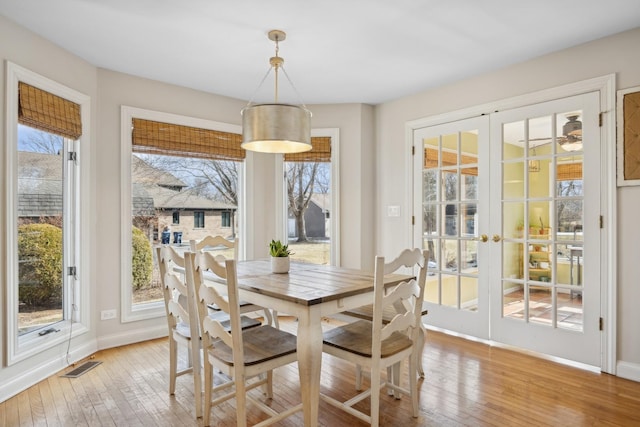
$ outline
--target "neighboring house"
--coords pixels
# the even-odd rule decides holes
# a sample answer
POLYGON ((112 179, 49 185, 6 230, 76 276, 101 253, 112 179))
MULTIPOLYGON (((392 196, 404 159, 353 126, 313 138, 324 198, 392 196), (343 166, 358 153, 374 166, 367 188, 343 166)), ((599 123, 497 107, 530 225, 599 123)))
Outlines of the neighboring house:
MULTIPOLYGON (((305 225, 308 238, 321 239, 325 239, 330 237, 330 221, 331 199, 330 194, 324 193, 322 194, 313 194, 304 215, 305 225)), ((288 238, 294 238, 298 237, 297 235, 293 213, 289 209, 288 218, 288 238)))
POLYGON ((221 235, 225 237, 231 237, 235 235, 235 218, 236 206, 210 199, 198 194, 192 189, 187 189, 187 184, 172 174, 154 167, 134 155, 132 159, 133 209, 132 213, 134 224, 140 228, 145 228, 157 243, 164 228, 168 226, 171 232, 171 242, 175 243, 176 237, 175 233, 181 233, 181 241, 185 242, 191 239, 199 240, 208 235, 221 235), (148 216, 148 200, 153 202, 153 217, 148 216))
POLYGON ((60 155, 53 154, 26 152, 18 152, 18 217, 21 223, 36 222, 43 222, 58 223, 54 218, 60 218, 63 211, 62 180, 61 176, 62 170, 62 159, 60 155))
MULTIPOLYGON (((221 235, 228 237, 235 235, 235 206, 212 200, 196 194, 182 181, 170 173, 155 168, 132 155, 133 166, 132 205, 132 215, 133 225, 144 230, 154 241, 158 241, 159 233, 165 226, 170 226, 172 233, 171 239, 173 242, 173 232, 182 232, 182 240, 200 239, 208 234, 221 235)), ((61 157, 54 154, 27 152, 19 152, 18 205, 18 216, 23 221, 40 221, 44 218, 61 217, 63 206, 61 180, 61 157)))

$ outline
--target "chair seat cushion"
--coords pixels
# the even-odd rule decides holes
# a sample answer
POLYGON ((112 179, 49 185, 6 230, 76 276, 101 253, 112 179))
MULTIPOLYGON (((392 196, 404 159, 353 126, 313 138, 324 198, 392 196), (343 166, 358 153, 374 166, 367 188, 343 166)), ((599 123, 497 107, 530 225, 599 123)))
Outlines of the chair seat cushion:
MULTIPOLYGON (((267 325, 263 325, 258 327, 243 330, 244 355, 245 365, 252 365, 273 359, 281 356, 296 353, 297 339, 295 335, 280 330, 267 325)), ((209 354, 229 366, 233 366, 233 356, 232 349, 220 340, 215 340, 209 350, 209 354)))
MULTIPOLYGON (((327 345, 365 357, 372 357, 372 323, 368 321, 362 320, 356 322, 334 328, 324 333, 323 338, 323 343, 327 345)), ((412 340, 400 332, 394 332, 391 336, 382 342, 381 355, 384 359, 412 346, 412 340)))

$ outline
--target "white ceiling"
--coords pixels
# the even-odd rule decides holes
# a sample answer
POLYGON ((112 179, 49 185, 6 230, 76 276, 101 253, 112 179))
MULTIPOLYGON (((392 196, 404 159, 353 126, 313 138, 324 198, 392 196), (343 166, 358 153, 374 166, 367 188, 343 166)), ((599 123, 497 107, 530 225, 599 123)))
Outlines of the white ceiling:
POLYGON ((273 100, 274 90, 273 74, 258 88, 269 67, 269 58, 275 54, 275 44, 266 37, 270 29, 281 29, 287 33, 287 39, 280 43, 280 54, 285 60, 285 70, 295 86, 295 91, 280 73, 280 102, 315 104, 354 102, 376 104, 497 69, 535 57, 640 26, 640 0, 401 0, 26 0, 0 0, 1 14, 99 67, 240 99, 268 102, 273 100))

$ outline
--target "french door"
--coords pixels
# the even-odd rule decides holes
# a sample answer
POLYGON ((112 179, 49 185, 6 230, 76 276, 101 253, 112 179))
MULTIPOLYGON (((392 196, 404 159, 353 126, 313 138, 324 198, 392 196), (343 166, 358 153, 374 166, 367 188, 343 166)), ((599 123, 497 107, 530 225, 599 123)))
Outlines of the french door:
POLYGON ((425 289, 425 300, 428 305, 428 324, 480 338, 488 338, 489 327, 488 272, 487 268, 490 239, 486 234, 489 227, 489 121, 487 117, 479 117, 416 130, 414 134, 414 171, 421 171, 415 174, 415 190, 414 215, 416 222, 414 229, 416 245, 429 250, 429 266, 425 289))
POLYGON ((492 210, 490 230, 500 236, 501 242, 493 247, 490 274, 491 312, 491 340, 595 366, 601 366, 600 323, 600 212, 601 176, 600 169, 599 94, 594 92, 497 113, 491 115, 492 154, 491 165, 491 206, 492 210))
POLYGON ((430 264, 425 293, 429 313, 425 320, 427 324, 455 332, 592 365, 599 366, 601 349, 599 328, 600 306, 600 135, 598 127, 599 96, 596 92, 415 130, 414 189, 415 243, 430 251, 430 264))

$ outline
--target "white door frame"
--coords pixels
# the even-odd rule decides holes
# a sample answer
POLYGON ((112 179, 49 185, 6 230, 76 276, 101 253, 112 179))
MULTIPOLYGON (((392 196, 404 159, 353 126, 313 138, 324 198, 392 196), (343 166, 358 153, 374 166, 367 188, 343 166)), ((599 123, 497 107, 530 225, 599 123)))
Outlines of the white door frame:
MULTIPOLYGON (((505 110, 595 91, 599 91, 602 122, 601 131, 601 152, 602 170, 600 179, 602 183, 601 204, 603 219, 603 236, 601 240, 601 310, 604 321, 601 337, 602 359, 600 368, 604 372, 616 375, 616 345, 617 328, 616 319, 617 305, 616 252, 616 153, 615 74, 607 75, 570 84, 455 111, 410 121, 405 124, 405 152, 411 154, 414 141, 414 131, 418 129, 498 111, 505 110)), ((413 245, 413 226, 410 219, 405 219, 406 245, 413 245)), ((414 173, 410 154, 407 160, 407 182, 413 182, 414 173)), ((406 206, 411 206, 413 212, 413 191, 406 191, 405 196, 406 206)))

